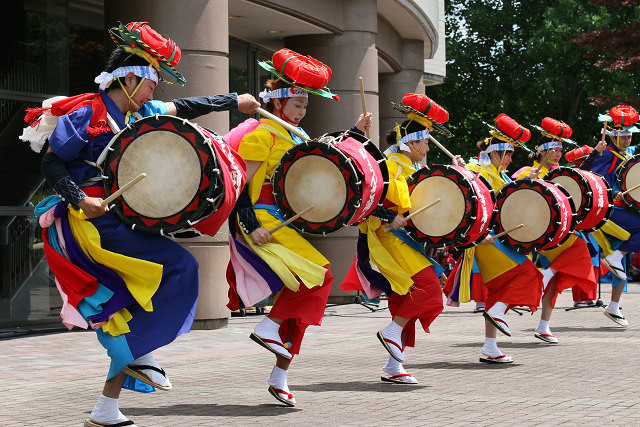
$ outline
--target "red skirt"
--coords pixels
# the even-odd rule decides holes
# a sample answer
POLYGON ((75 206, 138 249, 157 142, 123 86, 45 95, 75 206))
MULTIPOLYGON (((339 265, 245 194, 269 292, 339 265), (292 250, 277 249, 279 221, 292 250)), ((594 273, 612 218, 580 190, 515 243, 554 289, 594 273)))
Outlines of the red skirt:
POLYGON ((524 306, 530 309, 532 313, 536 311, 542 295, 542 275, 533 263, 527 258, 522 264, 491 280, 485 283, 488 291, 486 303, 486 310, 488 310, 497 302, 502 302, 507 304, 509 309, 519 306, 524 306))
MULTIPOLYGON (((329 295, 332 287, 333 279, 331 271, 327 270, 324 281, 322 286, 317 286, 310 288, 301 283, 299 290, 295 291, 285 287, 279 294, 274 305, 269 314, 269 317, 286 320, 281 324, 279 332, 282 342, 292 344, 287 350, 293 355, 298 354, 300 350, 301 343, 306 329, 309 325, 313 325, 317 326, 321 325, 329 295)), ((329 264, 324 267, 329 268, 329 264)))
POLYGON ((427 267, 411 277, 414 283, 407 294, 401 295, 395 293, 388 298, 388 305, 391 315, 410 319, 403 329, 402 336, 403 347, 407 346, 412 347, 415 345, 415 326, 416 320, 419 320, 425 332, 429 333, 429 326, 443 310, 444 307, 443 302, 442 289, 438 278, 431 267, 427 267))
POLYGON ((571 288, 579 288, 586 294, 593 294, 594 298, 583 298, 586 299, 595 299, 595 295, 597 288, 597 283, 590 254, 586 242, 581 238, 577 238, 571 246, 558 255, 554 261, 550 264, 550 268, 557 270, 555 277, 555 289, 551 304, 554 308, 557 297, 563 290, 571 288))

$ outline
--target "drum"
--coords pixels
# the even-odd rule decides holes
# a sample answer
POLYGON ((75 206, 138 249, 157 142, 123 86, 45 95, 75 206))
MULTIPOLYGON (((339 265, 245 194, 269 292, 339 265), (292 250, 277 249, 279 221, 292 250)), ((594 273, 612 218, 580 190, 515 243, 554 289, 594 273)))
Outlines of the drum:
POLYGON ((428 247, 438 247, 453 246, 463 248, 475 245, 485 238, 492 226, 495 199, 491 188, 483 177, 463 167, 448 165, 434 165, 417 170, 407 180, 409 187, 412 208, 408 214, 440 198, 439 203, 409 219, 405 228, 411 237, 428 247))
POLYGON ((275 201, 284 218, 288 219, 312 205, 315 207, 304 213, 291 223, 298 229, 306 233, 326 235, 348 225, 357 224, 366 218, 384 199, 388 185, 388 172, 383 154, 371 141, 358 133, 348 131, 333 133, 299 144, 287 151, 276 168, 272 178, 275 201))
POLYGON ((103 168, 105 193, 107 197, 142 172, 148 176, 116 199, 112 208, 125 224, 136 230, 156 234, 169 234, 191 230, 210 235, 214 235, 231 211, 246 179, 244 163, 222 140, 220 136, 187 121, 173 116, 157 115, 139 120, 124 129, 110 141, 103 168))
MULTIPOLYGON (((621 193, 629 190, 640 184, 640 155, 635 155, 629 159, 620 167, 620 171, 618 173, 618 183, 621 193)), ((640 212, 640 188, 633 190, 622 197, 626 205, 635 210, 640 212)))
POLYGON ((588 232, 594 231, 600 228, 609 218, 613 205, 612 191, 606 180, 599 175, 589 171, 567 167, 560 167, 550 171, 545 177, 546 180, 559 184, 569 193, 574 204, 576 215, 574 228, 579 231, 588 232))
POLYGON ((563 243, 569 236, 574 224, 574 215, 572 203, 568 194, 562 187, 549 181, 539 180, 521 179, 505 185, 496 197, 496 209, 498 213, 496 217, 497 233, 512 229, 520 224, 525 226, 500 237, 501 241, 508 244, 518 251, 529 252, 550 249, 563 243))

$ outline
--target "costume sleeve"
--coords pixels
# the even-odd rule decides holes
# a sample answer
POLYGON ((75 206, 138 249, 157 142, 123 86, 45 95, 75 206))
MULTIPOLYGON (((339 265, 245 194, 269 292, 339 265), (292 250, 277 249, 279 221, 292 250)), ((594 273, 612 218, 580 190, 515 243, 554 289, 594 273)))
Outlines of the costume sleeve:
POLYGON ((386 223, 392 223, 395 218, 397 214, 395 212, 388 208, 382 205, 379 205, 372 213, 371 215, 375 216, 377 218, 386 223))
POLYGON ((238 198, 235 208, 238 214, 238 221, 243 230, 247 234, 249 234, 261 226, 253 208, 247 185, 245 185, 238 198))
POLYGON ((228 93, 230 94, 203 96, 198 97, 180 98, 172 100, 172 101, 176 107, 178 117, 184 118, 190 120, 209 113, 217 111, 226 111, 238 109, 238 97, 237 93, 228 93))
POLYGON ((354 125, 348 130, 351 132, 356 133, 360 135, 362 135, 366 134, 354 125))
POLYGON ((274 143, 274 140, 270 132, 262 129, 258 129, 245 135, 242 140, 239 146, 238 152, 245 161, 257 161, 261 162, 266 160, 274 143))
POLYGON ((613 153, 608 150, 604 150, 601 155, 597 155, 594 160, 593 165, 590 170, 603 176, 608 183, 613 187, 614 187, 617 181, 617 178, 615 174, 615 166, 612 168, 617 159, 613 153))
POLYGON ((72 179, 64 161, 52 152, 48 152, 44 156, 41 163, 41 170, 47 181, 62 198, 72 206, 77 208, 78 203, 87 196, 72 179))
POLYGON ((52 151, 61 159, 65 161, 70 161, 76 159, 81 151, 89 141, 89 135, 86 129, 90 122, 92 115, 92 108, 88 106, 79 109, 67 115, 64 115, 58 118, 57 124, 52 134, 49 139, 49 144, 52 151))
POLYGON ((398 174, 399 165, 395 162, 391 161, 386 162, 389 172, 389 185, 386 198, 388 200, 398 207, 398 213, 402 214, 411 208, 411 203, 409 195, 408 186, 405 179, 402 174, 398 174))

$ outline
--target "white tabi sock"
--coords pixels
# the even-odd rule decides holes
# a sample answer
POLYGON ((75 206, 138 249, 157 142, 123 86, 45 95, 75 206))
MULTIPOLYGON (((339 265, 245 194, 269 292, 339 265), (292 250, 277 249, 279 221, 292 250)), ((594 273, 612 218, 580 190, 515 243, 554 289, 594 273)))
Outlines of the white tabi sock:
POLYGON ((387 362, 383 368, 382 368, 384 372, 392 376, 395 375, 401 374, 405 374, 406 372, 403 366, 403 365, 390 355, 389 356, 387 362))
POLYGON ((535 331, 536 332, 542 334, 547 334, 551 335, 551 332, 549 326, 549 321, 548 321, 541 319, 539 324, 535 331))
POLYGON ((498 349, 497 344, 497 338, 492 338, 486 337, 485 342, 482 348, 482 352, 490 357, 497 357, 502 355, 503 353, 498 349))
POLYGON ((621 312, 619 308, 619 302, 610 301, 606 308, 606 311, 612 314, 621 315, 621 312))
POLYGON ((288 394, 290 391, 287 384, 287 375, 288 371, 282 369, 276 366, 275 365, 268 381, 269 385, 277 389, 285 390, 288 394))
MULTIPOLYGON (((167 377, 163 376, 161 373, 154 370, 148 369, 141 369, 140 371, 147 375, 153 382, 165 386, 171 383, 167 377)), ((160 369, 160 366, 153 356, 151 352, 136 359, 130 363, 130 366, 134 366, 146 365, 153 366, 160 369)))
POLYGON ((255 326, 254 330, 259 336, 264 337, 270 337, 274 335, 278 336, 278 340, 280 340, 279 335, 279 331, 280 325, 272 320, 266 315, 261 322, 255 326))
POLYGON ((492 312, 497 312, 503 315, 502 318, 503 318, 507 311, 507 310, 508 305, 502 302, 496 302, 492 308, 489 310, 492 312))
POLYGON ((382 329, 382 334, 387 338, 392 340, 398 344, 398 345, 402 345, 402 340, 401 336, 402 336, 403 327, 393 321, 389 325, 382 329))
POLYGON ((129 420, 119 411, 118 404, 118 399, 108 397, 101 395, 93 410, 90 415, 91 420, 104 424, 115 424, 129 420))

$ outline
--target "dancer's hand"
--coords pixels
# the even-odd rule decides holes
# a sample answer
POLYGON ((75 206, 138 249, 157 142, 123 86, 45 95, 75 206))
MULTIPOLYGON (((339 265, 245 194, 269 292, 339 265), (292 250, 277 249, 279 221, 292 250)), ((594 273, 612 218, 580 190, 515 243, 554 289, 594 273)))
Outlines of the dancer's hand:
POLYGON ((253 95, 247 93, 238 95, 238 110, 245 114, 251 114, 255 113, 257 108, 261 105, 255 98, 253 95))
POLYGON ((460 167, 464 167, 466 166, 466 162, 464 160, 461 155, 455 155, 453 159, 452 160, 452 164, 460 167))
POLYGON ((407 224, 407 222, 402 215, 397 215, 394 219, 390 224, 390 228, 395 230, 399 229, 403 227, 407 224))
POLYGON ((101 203, 103 199, 99 198, 91 197, 86 197, 78 203, 78 207, 80 207, 88 218, 96 218, 102 215, 109 210, 107 206, 102 206, 101 203))
POLYGON ((606 140, 600 140, 596 146, 595 149, 597 151, 601 154, 605 149, 607 145, 607 144, 606 140))
POLYGON ((270 232, 266 228, 260 227, 250 233, 250 235, 253 241, 257 246, 261 246, 272 241, 272 236, 270 232))
POLYGON ((485 239, 480 242, 481 244, 488 245, 493 244, 495 239, 494 238, 493 236, 488 235, 485 239))
POLYGON ((355 125, 358 129, 364 133, 365 132, 371 127, 372 123, 372 114, 370 113, 365 114, 367 115, 361 114, 360 115, 355 125))

